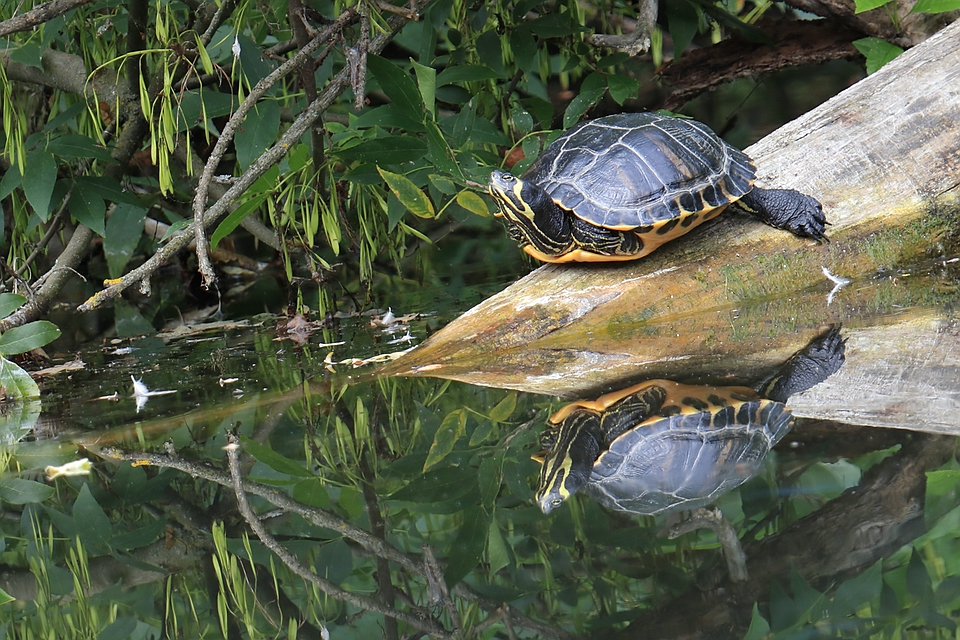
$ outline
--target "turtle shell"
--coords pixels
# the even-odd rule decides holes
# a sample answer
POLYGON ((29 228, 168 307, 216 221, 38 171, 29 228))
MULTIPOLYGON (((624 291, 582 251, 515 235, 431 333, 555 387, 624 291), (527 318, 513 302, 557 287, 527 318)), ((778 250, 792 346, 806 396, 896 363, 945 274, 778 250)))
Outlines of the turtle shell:
POLYGON ((634 426, 628 425, 598 458, 582 491, 608 507, 637 514, 652 515, 672 509, 691 509, 708 503, 744 482, 758 472, 767 453, 792 427, 795 418, 781 402, 761 398, 751 389, 743 387, 712 387, 683 385, 669 381, 651 381, 642 386, 655 385, 666 387, 667 395, 663 406, 657 413, 634 426))
POLYGON ((719 214, 725 206, 750 192, 755 176, 755 166, 745 154, 726 143, 703 123, 649 112, 607 116, 577 125, 550 144, 523 178, 543 188, 558 205, 591 224, 615 230, 635 230, 641 235, 652 232, 662 235, 672 232, 677 224, 685 228, 719 214))

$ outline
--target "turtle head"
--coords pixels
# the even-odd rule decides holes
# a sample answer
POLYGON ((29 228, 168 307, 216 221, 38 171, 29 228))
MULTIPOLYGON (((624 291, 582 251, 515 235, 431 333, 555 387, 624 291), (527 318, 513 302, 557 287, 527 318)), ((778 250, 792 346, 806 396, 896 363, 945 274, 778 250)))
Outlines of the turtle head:
POLYGON ((535 498, 544 514, 548 514, 586 484, 601 450, 600 418, 596 413, 588 411, 577 411, 566 418, 560 426, 549 432, 553 447, 546 448, 533 456, 542 466, 535 498))
POLYGON ((549 256, 558 256, 568 252, 572 244, 572 238, 568 216, 542 188, 532 182, 521 179, 508 172, 494 170, 491 174, 488 185, 488 191, 497 203, 499 211, 496 215, 505 219, 511 234, 523 244, 530 245, 542 254, 549 256))

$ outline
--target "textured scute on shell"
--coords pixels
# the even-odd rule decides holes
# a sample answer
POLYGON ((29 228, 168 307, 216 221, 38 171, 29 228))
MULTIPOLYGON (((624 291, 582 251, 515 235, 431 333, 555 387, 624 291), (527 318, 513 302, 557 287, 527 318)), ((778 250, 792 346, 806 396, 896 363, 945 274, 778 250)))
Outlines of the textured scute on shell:
POLYGON ((758 471, 766 454, 792 428, 793 416, 783 404, 769 400, 754 400, 710 411, 676 415, 627 431, 614 441, 595 463, 590 479, 582 491, 610 508, 640 514, 654 515, 671 509, 692 509, 706 504, 743 483, 758 471))
POLYGON ((747 155, 727 144, 702 123, 656 114, 640 113, 609 116, 582 123, 571 129, 548 147, 523 178, 542 187, 560 206, 590 223, 609 228, 629 229, 679 217, 684 213, 693 213, 718 208, 738 199, 751 190, 756 170, 747 155))

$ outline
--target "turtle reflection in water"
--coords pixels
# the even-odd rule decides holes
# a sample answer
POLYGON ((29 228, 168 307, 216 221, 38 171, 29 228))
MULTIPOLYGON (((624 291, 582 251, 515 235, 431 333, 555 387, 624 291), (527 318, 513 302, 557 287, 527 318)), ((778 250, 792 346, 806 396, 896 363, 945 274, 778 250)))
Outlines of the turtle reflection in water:
POLYGON ((791 357, 771 379, 755 390, 748 387, 691 386, 665 380, 651 380, 591 401, 578 401, 565 406, 551 417, 541 439, 542 451, 532 457, 543 464, 535 499, 546 515, 571 495, 581 490, 609 508, 649 516, 672 509, 695 509, 741 484, 758 471, 767 452, 793 427, 794 417, 784 404, 790 396, 822 382, 840 367, 844 359, 844 342, 837 327, 814 339, 808 346, 791 357))

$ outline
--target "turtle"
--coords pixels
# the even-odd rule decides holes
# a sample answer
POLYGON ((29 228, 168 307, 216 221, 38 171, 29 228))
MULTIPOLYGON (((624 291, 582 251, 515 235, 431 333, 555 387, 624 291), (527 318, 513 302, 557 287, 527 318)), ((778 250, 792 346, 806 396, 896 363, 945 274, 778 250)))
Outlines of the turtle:
POLYGON ((759 470, 765 456, 794 426, 794 416, 785 404, 791 395, 815 386, 837 371, 844 361, 844 342, 837 326, 817 337, 790 358, 774 375, 756 389, 744 386, 689 385, 662 379, 649 380, 590 400, 573 401, 552 415, 541 437, 541 451, 532 457, 542 464, 535 500, 546 515, 580 490, 610 509, 651 516, 670 510, 690 510, 706 504, 746 481, 759 470))
POLYGON ((770 225, 819 242, 827 242, 824 230, 827 223, 820 203, 812 197, 791 189, 762 189, 754 186, 757 170, 749 157, 717 136, 709 127, 695 120, 655 113, 622 113, 579 123, 550 144, 521 179, 506 171, 493 170, 487 186, 510 233, 528 255, 548 263, 621 261, 638 259, 718 215, 731 203, 770 225))

